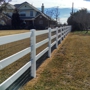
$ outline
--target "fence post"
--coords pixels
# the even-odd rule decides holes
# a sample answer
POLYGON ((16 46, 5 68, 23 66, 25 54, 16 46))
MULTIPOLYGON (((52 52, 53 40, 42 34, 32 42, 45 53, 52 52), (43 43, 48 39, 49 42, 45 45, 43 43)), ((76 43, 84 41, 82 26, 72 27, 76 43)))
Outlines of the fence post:
POLYGON ((67 33, 67 29, 66 27, 65 36, 66 38, 67 33))
POLYGON ((66 36, 68 33, 68 26, 67 29, 66 36))
POLYGON ((62 31, 63 36, 62 40, 64 40, 64 31, 65 27, 63 27, 63 33, 62 31))
POLYGON ((31 76, 35 78, 36 76, 36 62, 35 58, 36 54, 36 45, 35 47, 36 43, 36 33, 35 35, 36 31, 37 30, 33 29, 31 31, 31 39, 30 37, 31 41, 31 76))
POLYGON ((61 43, 62 41, 62 34, 63 30, 62 32, 63 27, 61 27, 61 43))
POLYGON ((60 33, 59 31, 60 35, 59 39, 60 37, 60 43, 63 41, 61 40, 62 34, 62 29, 60 27, 60 33))
POLYGON ((64 36, 63 36, 65 39, 65 33, 66 27, 64 27, 64 36))
POLYGON ((49 40, 48 46, 49 48, 48 53, 48 57, 51 57, 51 28, 47 29, 49 30, 48 36, 49 40))
POLYGON ((58 27, 56 27, 56 49, 58 46, 58 27))
POLYGON ((72 26, 70 26, 70 33, 72 30, 72 26))

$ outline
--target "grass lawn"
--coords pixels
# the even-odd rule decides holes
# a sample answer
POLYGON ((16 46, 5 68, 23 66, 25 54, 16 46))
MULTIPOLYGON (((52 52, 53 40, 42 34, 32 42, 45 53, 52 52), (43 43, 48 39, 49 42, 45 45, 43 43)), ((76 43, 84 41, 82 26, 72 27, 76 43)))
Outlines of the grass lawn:
POLYGON ((36 78, 28 82, 25 86, 20 89, 21 90, 90 90, 90 34, 86 34, 78 32, 72 33, 71 32, 65 40, 64 43, 63 42, 61 46, 60 44, 57 50, 54 54, 52 54, 53 57, 49 63, 43 67, 42 67, 41 71, 39 70, 40 72, 37 72, 37 77, 38 75, 38 73, 40 73, 39 77, 36 78))
POLYGON ((10 35, 13 34, 17 34, 27 32, 31 31, 29 30, 0 30, 0 36, 10 35))

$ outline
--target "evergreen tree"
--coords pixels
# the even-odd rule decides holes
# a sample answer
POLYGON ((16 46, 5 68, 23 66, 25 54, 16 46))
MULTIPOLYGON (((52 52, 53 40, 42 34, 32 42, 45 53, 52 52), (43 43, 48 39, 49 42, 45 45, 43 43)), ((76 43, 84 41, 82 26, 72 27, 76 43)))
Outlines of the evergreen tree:
POLYGON ((82 9, 72 14, 71 15, 68 19, 67 21, 69 25, 72 25, 73 30, 88 30, 88 29, 90 25, 90 13, 86 10, 88 9, 82 9))
POLYGON ((19 14, 17 9, 15 9, 12 15, 12 25, 13 29, 19 29, 20 27, 20 19, 19 14))

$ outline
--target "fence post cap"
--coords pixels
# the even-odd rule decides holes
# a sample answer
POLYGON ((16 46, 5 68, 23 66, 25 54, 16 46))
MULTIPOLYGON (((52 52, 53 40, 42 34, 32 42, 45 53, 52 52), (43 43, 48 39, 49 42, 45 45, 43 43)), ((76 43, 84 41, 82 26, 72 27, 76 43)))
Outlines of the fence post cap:
POLYGON ((37 31, 35 29, 31 29, 30 31, 37 31))
POLYGON ((47 29, 52 29, 50 27, 47 29))

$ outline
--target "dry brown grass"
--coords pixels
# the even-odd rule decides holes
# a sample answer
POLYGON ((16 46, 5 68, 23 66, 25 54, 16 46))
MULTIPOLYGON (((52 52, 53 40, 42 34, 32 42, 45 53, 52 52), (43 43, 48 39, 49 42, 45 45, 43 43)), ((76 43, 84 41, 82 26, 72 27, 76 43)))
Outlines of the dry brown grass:
POLYGON ((65 41, 63 45, 61 47, 59 46, 58 50, 55 54, 54 52, 54 57, 51 62, 47 65, 46 65, 42 68, 44 69, 43 72, 41 72, 40 78, 33 84, 35 85, 30 84, 30 82, 26 84, 23 88, 20 89, 23 90, 90 90, 90 35, 86 35, 79 33, 71 33, 65 41))
POLYGON ((0 30, 0 36, 10 35, 12 34, 16 34, 28 32, 31 30, 0 30))

